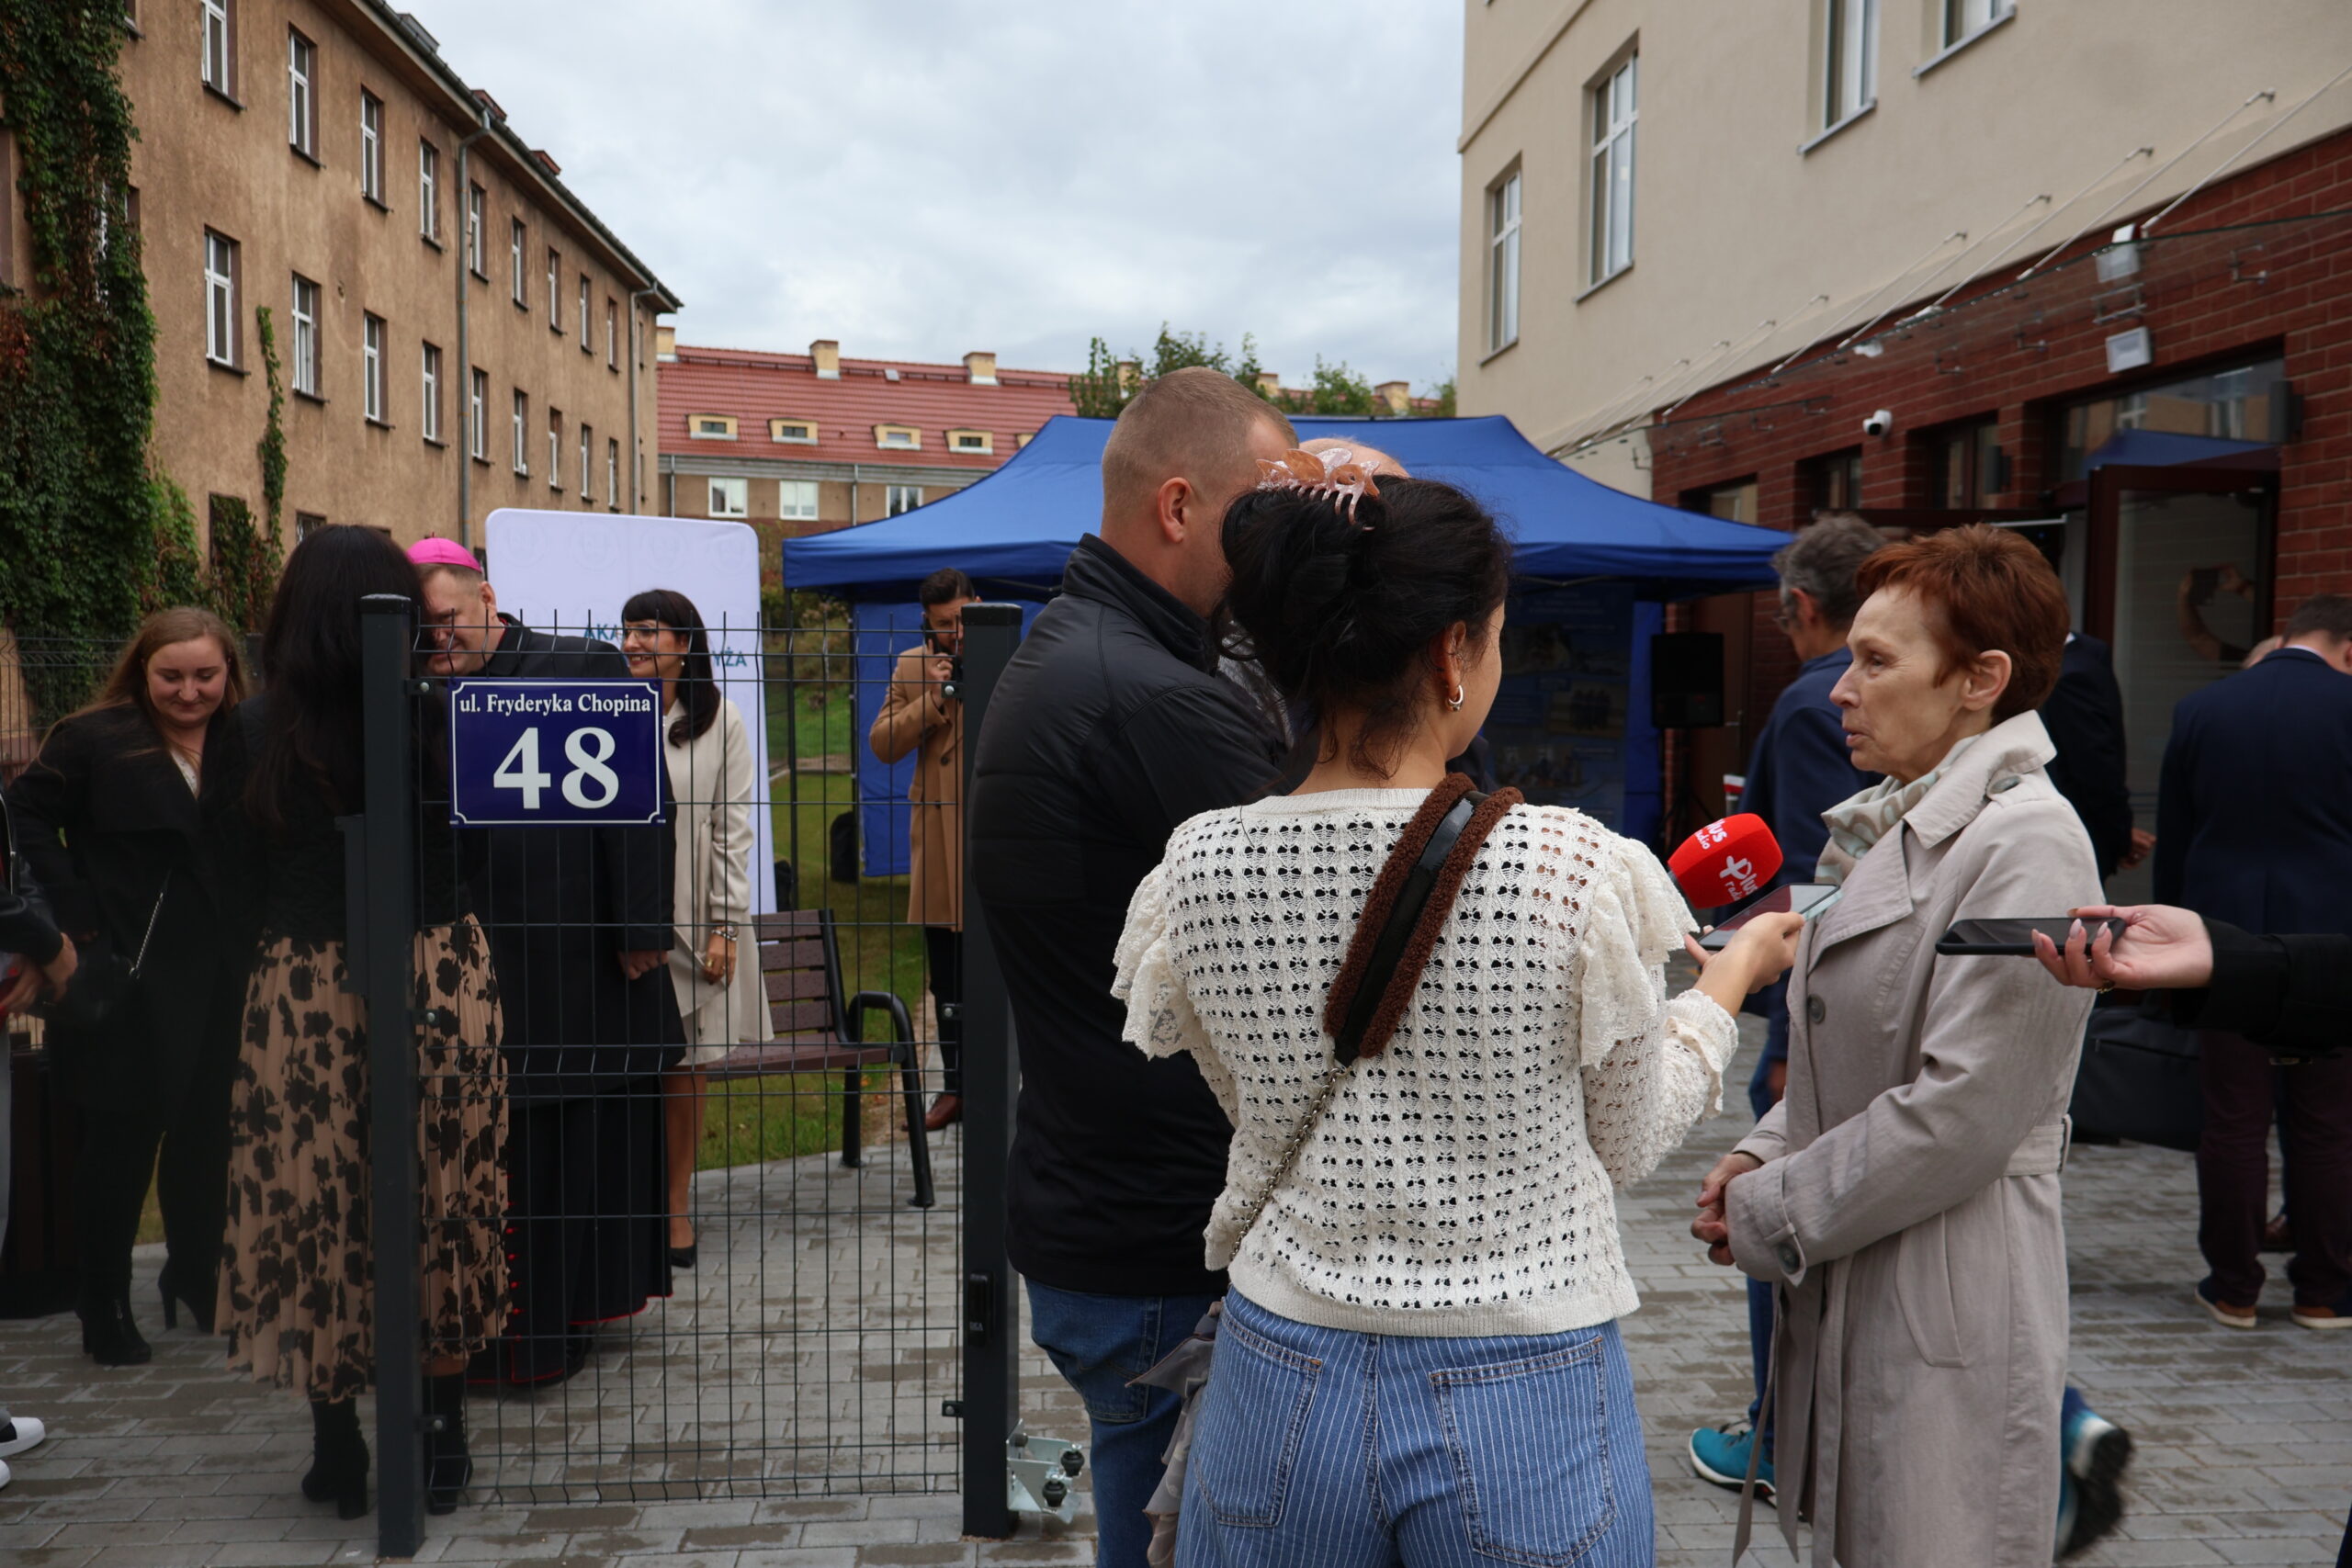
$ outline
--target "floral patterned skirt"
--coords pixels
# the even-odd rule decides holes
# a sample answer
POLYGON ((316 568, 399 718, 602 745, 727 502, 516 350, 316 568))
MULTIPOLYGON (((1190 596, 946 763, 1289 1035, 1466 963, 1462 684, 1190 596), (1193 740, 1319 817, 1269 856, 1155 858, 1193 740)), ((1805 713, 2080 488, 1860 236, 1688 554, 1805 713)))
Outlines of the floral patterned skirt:
MULTIPOLYGON (((229 1337, 229 1364, 250 1369, 254 1380, 337 1401, 371 1387, 375 1366, 368 1044, 365 1001, 346 991, 344 945, 267 935, 246 994, 240 1057, 232 1098, 226 1249, 217 1301, 218 1329, 229 1337)), ((425 1359, 471 1355, 501 1334, 506 1293, 501 1154, 506 1119, 500 1011, 486 937, 471 917, 416 936, 414 1003, 442 1022, 424 1031, 418 1045, 422 1344, 425 1359)))

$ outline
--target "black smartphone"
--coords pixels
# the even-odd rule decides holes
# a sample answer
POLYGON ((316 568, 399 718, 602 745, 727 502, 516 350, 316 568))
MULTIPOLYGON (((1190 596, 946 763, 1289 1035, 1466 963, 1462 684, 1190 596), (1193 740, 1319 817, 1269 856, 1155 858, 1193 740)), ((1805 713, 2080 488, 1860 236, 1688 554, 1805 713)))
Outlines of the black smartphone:
MULTIPOLYGON (((2032 935, 2037 931, 2048 935, 2055 945, 2063 949, 2075 922, 2074 917, 2063 916, 2053 918, 1964 919, 1956 922, 1936 943, 1936 953, 1946 955, 2035 956, 2032 935)), ((2118 916, 2083 921, 2089 940, 2096 942, 2102 925, 2121 935, 2127 922, 2118 916)))
POLYGON ((1700 938, 1700 945, 1704 951, 1716 952, 1726 946, 1738 929, 1756 915, 1770 913, 1808 913, 1837 890, 1835 884, 1792 884, 1769 890, 1700 938))

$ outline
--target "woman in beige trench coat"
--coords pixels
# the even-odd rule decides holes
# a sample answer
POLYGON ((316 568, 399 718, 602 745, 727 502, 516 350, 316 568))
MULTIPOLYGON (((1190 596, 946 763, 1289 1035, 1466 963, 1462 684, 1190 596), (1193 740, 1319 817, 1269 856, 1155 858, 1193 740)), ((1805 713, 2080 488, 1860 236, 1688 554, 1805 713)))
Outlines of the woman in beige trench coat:
POLYGON ((2037 964, 2009 957, 1937 955, 1935 942, 1956 919, 2056 916, 2096 898, 2099 885, 2085 829, 2043 771, 2054 750, 2033 711, 2054 682, 2068 626, 2063 589, 2036 551, 2015 536, 1973 526, 1882 551, 1862 567, 1852 667, 1835 690, 1855 763, 1889 780, 1826 814, 1832 834, 1821 865, 1842 891, 1807 930, 1791 974, 1790 1074, 1786 1097, 1707 1179, 1695 1232, 1724 1261, 1778 1288, 1772 1380, 1781 1523, 1793 1551, 1801 1515, 1814 1525, 1814 1568, 2047 1568, 2059 1505, 2061 1404, 2068 1337, 2068 1291, 2059 1175, 2067 1149, 2065 1113, 2090 998, 2049 985, 2037 964))
POLYGON ((960 1025, 951 1010, 960 1001, 962 860, 962 702, 950 694, 961 644, 961 611, 978 598, 967 577, 956 569, 943 569, 925 579, 917 591, 923 616, 925 645, 899 654, 881 707, 869 730, 869 745, 880 761, 895 764, 912 751, 916 759, 909 796, 910 804, 908 922, 922 929, 944 1072, 941 1093, 925 1119, 930 1131, 938 1131, 960 1118, 960 1025))

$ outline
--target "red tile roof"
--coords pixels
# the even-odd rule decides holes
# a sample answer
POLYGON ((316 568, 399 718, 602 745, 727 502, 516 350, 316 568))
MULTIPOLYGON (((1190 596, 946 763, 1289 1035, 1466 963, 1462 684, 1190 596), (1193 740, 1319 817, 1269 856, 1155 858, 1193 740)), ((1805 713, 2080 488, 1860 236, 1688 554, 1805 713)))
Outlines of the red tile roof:
POLYGON ((890 463, 988 471, 1008 460, 1017 448, 1016 436, 1035 433, 1049 416, 1072 412, 1067 373, 999 368, 997 385, 971 385, 963 366, 842 358, 840 379, 818 378, 810 355, 680 346, 673 360, 658 365, 661 454, 750 457, 796 461, 890 463), (819 427, 818 444, 773 442, 768 422, 778 418, 812 420, 819 427), (738 434, 733 441, 693 437, 688 423, 695 415, 734 417, 738 434), (989 432, 994 438, 989 455, 952 453, 945 434, 950 429, 989 432), (881 424, 909 425, 921 433, 920 450, 878 447, 875 427, 881 424))

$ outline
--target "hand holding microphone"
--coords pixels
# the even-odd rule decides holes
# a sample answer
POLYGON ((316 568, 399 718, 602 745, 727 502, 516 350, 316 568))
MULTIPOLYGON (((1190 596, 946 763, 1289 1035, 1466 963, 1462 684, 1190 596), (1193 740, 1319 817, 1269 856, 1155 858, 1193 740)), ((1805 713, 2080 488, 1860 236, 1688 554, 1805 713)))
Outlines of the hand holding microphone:
MULTIPOLYGON (((1669 857, 1668 866, 1679 887, 1696 908, 1717 907, 1758 893, 1779 870, 1784 858, 1766 822, 1754 814, 1742 814, 1711 823, 1696 831, 1669 857)), ((1702 969, 1697 988, 1734 1013, 1747 996, 1773 982, 1792 964, 1804 918, 1799 913, 1775 911, 1748 914, 1721 951, 1709 952, 1686 935, 1685 946, 1702 969)))

